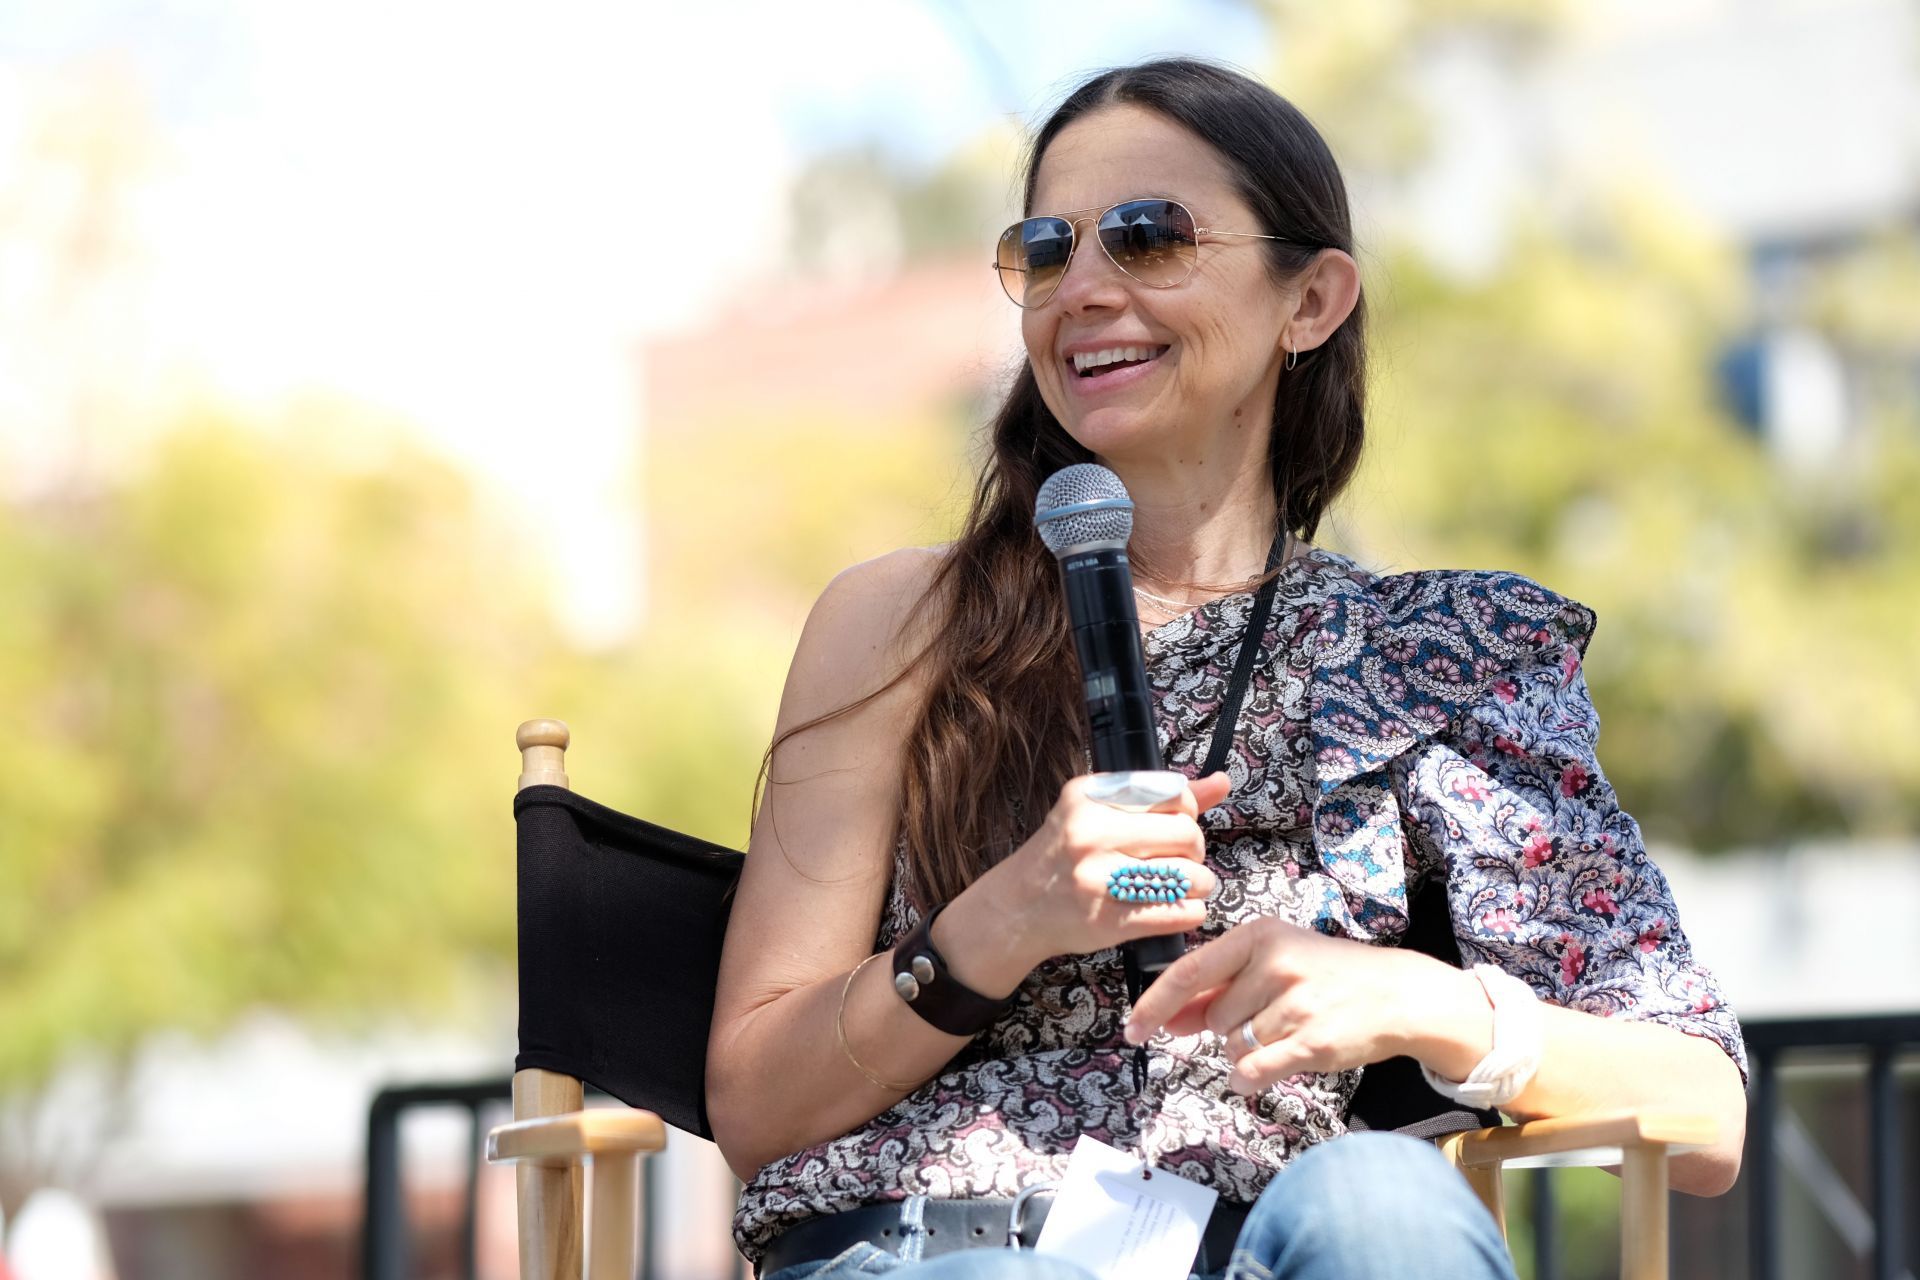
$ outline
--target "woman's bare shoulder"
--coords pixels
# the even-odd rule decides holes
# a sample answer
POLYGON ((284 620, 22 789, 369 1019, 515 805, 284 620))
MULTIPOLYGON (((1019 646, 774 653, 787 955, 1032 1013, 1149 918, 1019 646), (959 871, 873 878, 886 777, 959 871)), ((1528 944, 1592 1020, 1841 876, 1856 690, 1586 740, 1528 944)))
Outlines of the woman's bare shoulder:
POLYGON ((801 704, 791 709, 804 717, 823 713, 830 703, 840 706, 883 688, 911 666, 937 625, 938 602, 928 597, 948 551, 947 547, 913 547, 896 550, 845 568, 828 583, 810 613, 797 648, 787 690, 787 701, 801 704))
MULTIPOLYGON (((811 877, 884 877, 897 816, 905 745, 925 697, 915 658, 919 650, 915 607, 933 581, 940 559, 913 548, 856 564, 835 576, 821 593, 803 629, 782 694, 767 774, 767 790, 750 848, 776 843, 787 856, 772 861, 811 877)), ((763 866, 754 883, 780 882, 788 894, 799 889, 763 866)))
POLYGON ((905 657, 924 636, 938 602, 927 598, 946 556, 946 547, 913 547, 899 549, 848 567, 834 577, 815 604, 809 627, 818 619, 844 639, 855 632, 865 641, 870 654, 889 650, 894 658, 905 657))
POLYGON ((944 546, 901 548, 855 564, 839 572, 829 583, 822 595, 822 601, 838 595, 869 606, 885 606, 889 601, 910 605, 924 595, 951 549, 944 546))

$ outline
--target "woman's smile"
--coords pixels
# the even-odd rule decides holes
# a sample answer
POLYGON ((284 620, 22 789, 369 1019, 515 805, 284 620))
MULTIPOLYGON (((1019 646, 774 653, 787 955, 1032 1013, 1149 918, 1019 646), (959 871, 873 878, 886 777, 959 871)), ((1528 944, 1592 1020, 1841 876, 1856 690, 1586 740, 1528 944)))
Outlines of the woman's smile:
POLYGON ((1135 385, 1169 370, 1162 369, 1173 349, 1169 344, 1104 342, 1074 344, 1063 358, 1066 374, 1062 380, 1070 394, 1079 397, 1104 396, 1135 385))

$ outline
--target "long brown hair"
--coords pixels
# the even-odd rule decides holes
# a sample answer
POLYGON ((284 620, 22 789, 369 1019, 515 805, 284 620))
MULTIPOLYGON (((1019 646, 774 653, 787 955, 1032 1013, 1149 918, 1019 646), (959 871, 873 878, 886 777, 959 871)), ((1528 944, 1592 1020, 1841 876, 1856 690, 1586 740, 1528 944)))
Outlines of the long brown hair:
MULTIPOLYGON (((938 611, 927 642, 895 680, 918 670, 929 693, 907 740, 900 833, 905 837, 911 896, 923 909, 950 900, 1039 826, 1065 781, 1086 769, 1084 713, 1055 560, 1034 533, 1033 512, 1040 483, 1060 467, 1093 459, 1050 414, 1029 365, 1023 367, 988 431, 988 453, 961 532, 937 569, 917 609, 938 611)), ((1129 104, 1155 111, 1205 140, 1226 161, 1238 192, 1266 232, 1296 243, 1262 242, 1273 277, 1285 281, 1310 264, 1319 245, 1354 252, 1344 183, 1326 143, 1298 110, 1260 82, 1209 63, 1171 58, 1103 72, 1079 86, 1049 117, 1032 142, 1025 169, 1024 204, 1029 211, 1041 158, 1066 126, 1106 105, 1129 104)), ((1274 405, 1268 464, 1280 523, 1308 540, 1358 465, 1364 434, 1364 297, 1332 336, 1282 375, 1274 405)), ((780 743, 822 721, 789 728, 768 748, 767 761, 780 743)), ((830 714, 844 714, 878 694, 830 714)))

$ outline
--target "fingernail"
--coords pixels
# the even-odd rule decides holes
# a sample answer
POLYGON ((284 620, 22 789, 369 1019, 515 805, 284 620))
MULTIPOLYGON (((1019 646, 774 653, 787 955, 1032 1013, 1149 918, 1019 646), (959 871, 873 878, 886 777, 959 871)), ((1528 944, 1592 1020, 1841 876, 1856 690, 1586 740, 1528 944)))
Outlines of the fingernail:
POLYGON ((1132 1022, 1127 1022, 1123 1029, 1123 1038, 1131 1045, 1138 1045, 1144 1042, 1146 1037, 1141 1027, 1132 1022))

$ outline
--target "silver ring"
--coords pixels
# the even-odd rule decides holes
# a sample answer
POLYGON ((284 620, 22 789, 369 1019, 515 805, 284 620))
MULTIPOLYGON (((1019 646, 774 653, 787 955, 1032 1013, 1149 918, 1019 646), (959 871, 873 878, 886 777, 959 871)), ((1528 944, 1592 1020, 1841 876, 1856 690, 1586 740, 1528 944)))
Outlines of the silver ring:
POLYGON ((1187 790, 1187 780, 1184 775, 1169 770, 1104 772, 1092 775, 1084 791, 1088 798, 1122 811, 1143 812, 1180 797, 1187 790))
POLYGON ((1252 1017, 1241 1023, 1238 1033, 1249 1053, 1257 1051, 1265 1046, 1254 1033, 1252 1017))

